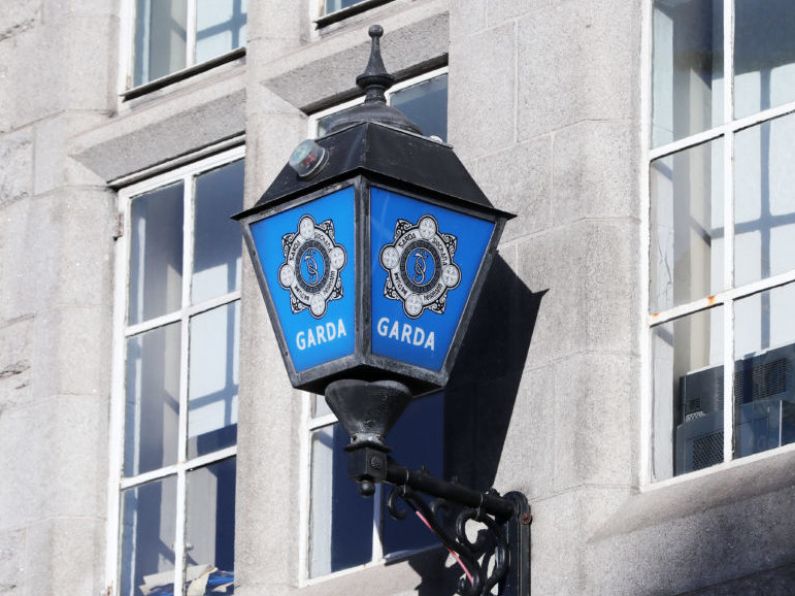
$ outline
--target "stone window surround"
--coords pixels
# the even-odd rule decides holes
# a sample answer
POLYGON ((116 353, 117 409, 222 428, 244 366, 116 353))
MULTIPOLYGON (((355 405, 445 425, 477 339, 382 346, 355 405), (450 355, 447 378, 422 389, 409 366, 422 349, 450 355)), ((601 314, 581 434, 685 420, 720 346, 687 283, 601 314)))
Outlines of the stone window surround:
MULTIPOLYGON (((652 146, 652 132, 653 10, 654 0, 644 2, 644 43, 641 72, 642 115, 641 124, 643 163, 640 176, 641 192, 641 257, 642 313, 647 313, 641 326, 642 396, 640 417, 642 434, 640 445, 639 485, 641 490, 673 488, 691 479, 698 479, 739 467, 745 471, 745 464, 752 464, 785 454, 788 461, 795 455, 795 444, 785 445, 740 458, 733 455, 735 407, 724 407, 724 462, 706 468, 661 480, 654 480, 652 472, 652 443, 654 435, 653 402, 653 356, 651 346, 652 333, 655 328, 682 317, 722 306, 724 382, 723 404, 733 404, 734 369, 724 363, 734 361, 734 303, 743 298, 795 282, 795 269, 738 287, 734 287, 734 150, 736 133, 795 112, 795 100, 742 118, 734 117, 734 85, 723 94, 724 123, 657 147, 652 146), (730 289, 659 312, 652 312, 650 305, 651 191, 650 178, 651 164, 656 160, 716 140, 723 139, 724 273, 724 285, 730 289)), ((724 73, 734 73, 734 0, 723 0, 723 28, 732 35, 724 34, 723 45, 724 73)))
MULTIPOLYGON (((121 496, 124 490, 169 477, 177 477, 177 504, 176 517, 177 529, 174 548, 175 560, 184 560, 187 498, 186 500, 187 472, 236 457, 237 444, 191 459, 179 456, 176 463, 134 476, 124 477, 122 469, 124 458, 124 428, 126 393, 125 389, 126 363, 125 345, 127 338, 144 330, 156 329, 173 322, 182 321, 181 361, 187 367, 180 371, 180 421, 179 428, 180 444, 184 444, 187 434, 188 404, 187 368, 189 345, 187 329, 191 316, 240 301, 241 293, 240 289, 194 305, 183 306, 179 311, 134 325, 127 325, 127 286, 129 273, 130 221, 131 198, 180 180, 184 181, 186 193, 192 192, 193 186, 188 181, 202 173, 245 158, 245 146, 239 146, 138 182, 120 190, 118 194, 118 215, 121 230, 128 231, 116 241, 114 261, 115 274, 113 336, 113 359, 109 458, 110 470, 108 486, 105 568, 107 586, 118 586, 120 567, 121 496)), ((175 570, 176 577, 175 592, 181 593, 185 575, 175 570)), ((191 229, 182 242, 193 247, 193 234, 191 229)), ((190 284, 191 273, 186 271, 182 284, 190 284)))

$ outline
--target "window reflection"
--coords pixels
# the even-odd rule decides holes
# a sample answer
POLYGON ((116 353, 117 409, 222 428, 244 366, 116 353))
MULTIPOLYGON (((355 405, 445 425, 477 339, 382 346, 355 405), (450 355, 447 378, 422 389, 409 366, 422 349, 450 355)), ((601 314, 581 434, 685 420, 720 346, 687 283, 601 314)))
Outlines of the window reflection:
POLYGON ((390 104, 400 110, 413 122, 417 125, 425 136, 437 136, 443 140, 447 141, 447 88, 448 76, 444 74, 395 92, 390 99, 390 104))
POLYGON ((180 309, 181 304, 183 255, 183 183, 177 183, 139 196, 133 199, 131 207, 131 232, 129 301, 128 318, 131 325, 180 309))
POLYGON ((734 390, 735 414, 734 450, 737 457, 742 457, 795 441, 795 319, 792 314, 795 303, 795 283, 751 296, 735 302, 735 386, 734 390))
POLYGON ((779 274, 795 268, 795 195, 792 191, 795 186, 795 170, 792 166, 795 156, 795 116, 790 115, 741 131, 736 135, 735 158, 735 201, 735 281, 738 286, 779 274))
POLYGON ((737 117, 742 117, 795 100, 795 4, 790 0, 735 0, 735 113, 737 117))
POLYGON ((240 160, 196 177, 194 252, 194 260, 191 294, 193 304, 234 291, 240 287, 242 238, 239 224, 229 218, 243 209, 244 161, 240 160))
POLYGON ((124 472, 126 476, 132 476, 175 463, 177 455, 180 379, 179 374, 181 337, 179 324, 172 324, 140 334, 129 339, 127 345, 124 472))
POLYGON ((656 0, 654 6, 653 105, 653 145, 657 146, 677 140, 720 124, 723 119, 723 0, 656 0))
POLYGON ((246 35, 247 11, 246 0, 197 0, 196 11, 196 62, 200 63, 222 55, 245 45, 246 35))
POLYGON ((195 316, 190 321, 190 335, 188 456, 192 458, 235 444, 237 432, 238 406, 239 366, 240 303, 238 301, 195 316))
POLYGON ((722 364, 723 346, 723 307, 717 307, 678 319, 654 328, 652 338, 653 360, 653 413, 655 422, 653 441, 653 474, 655 479, 660 480, 683 473, 705 468, 723 462, 723 368, 722 364))
POLYGON ((133 76, 134 85, 139 85, 158 78, 185 67, 187 33, 186 29, 187 11, 187 0, 136 0, 136 21, 134 47, 135 62, 133 76))
POLYGON ((170 477, 126 490, 122 494, 121 565, 120 592, 122 596, 138 596, 173 593, 174 573, 174 545, 176 534, 175 527, 176 477, 170 477))
POLYGON ((653 311, 660 311, 714 294, 723 288, 723 141, 717 140, 653 161, 651 168, 651 295, 650 306, 653 311))
POLYGON ((234 553, 236 462, 235 457, 187 473, 187 484, 186 571, 186 586, 189 594, 234 594, 234 553))

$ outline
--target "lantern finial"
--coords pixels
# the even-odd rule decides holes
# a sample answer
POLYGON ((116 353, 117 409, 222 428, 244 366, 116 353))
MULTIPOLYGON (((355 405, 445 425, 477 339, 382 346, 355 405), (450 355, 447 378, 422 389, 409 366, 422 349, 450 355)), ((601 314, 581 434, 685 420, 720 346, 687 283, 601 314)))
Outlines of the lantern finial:
POLYGON ((394 82, 394 77, 387 72, 381 55, 380 40, 384 32, 383 27, 377 24, 370 27, 368 33, 371 38, 371 49, 368 63, 364 72, 357 77, 356 83, 366 94, 365 102, 370 103, 374 102, 387 103, 384 92, 391 87, 394 82))

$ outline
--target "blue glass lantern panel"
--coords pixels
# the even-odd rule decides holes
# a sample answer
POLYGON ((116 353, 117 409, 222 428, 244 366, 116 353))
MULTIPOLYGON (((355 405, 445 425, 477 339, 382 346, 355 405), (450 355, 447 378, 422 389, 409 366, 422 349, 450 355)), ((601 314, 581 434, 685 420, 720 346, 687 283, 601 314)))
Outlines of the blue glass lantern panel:
POLYGON ((352 354, 355 347, 355 278, 354 188, 346 188, 257 221, 250 227, 264 276, 295 370, 301 372, 352 354))
POLYGON ((373 186, 371 193, 372 323, 372 353, 435 371, 441 369, 470 295, 495 227, 493 222, 373 186))

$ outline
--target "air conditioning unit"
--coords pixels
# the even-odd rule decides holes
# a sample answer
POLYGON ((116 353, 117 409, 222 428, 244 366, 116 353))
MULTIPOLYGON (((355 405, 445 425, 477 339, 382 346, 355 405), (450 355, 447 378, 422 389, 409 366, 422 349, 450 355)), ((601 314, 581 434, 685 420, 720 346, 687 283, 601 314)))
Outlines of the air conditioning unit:
MULTIPOLYGON (((770 449, 795 441, 795 343, 763 352, 735 362, 734 378, 735 428, 735 458, 770 449)), ((675 473, 679 474, 709 467, 723 461, 723 366, 717 366, 691 372, 680 379, 679 406, 676 419, 681 421, 675 431, 675 473)))

